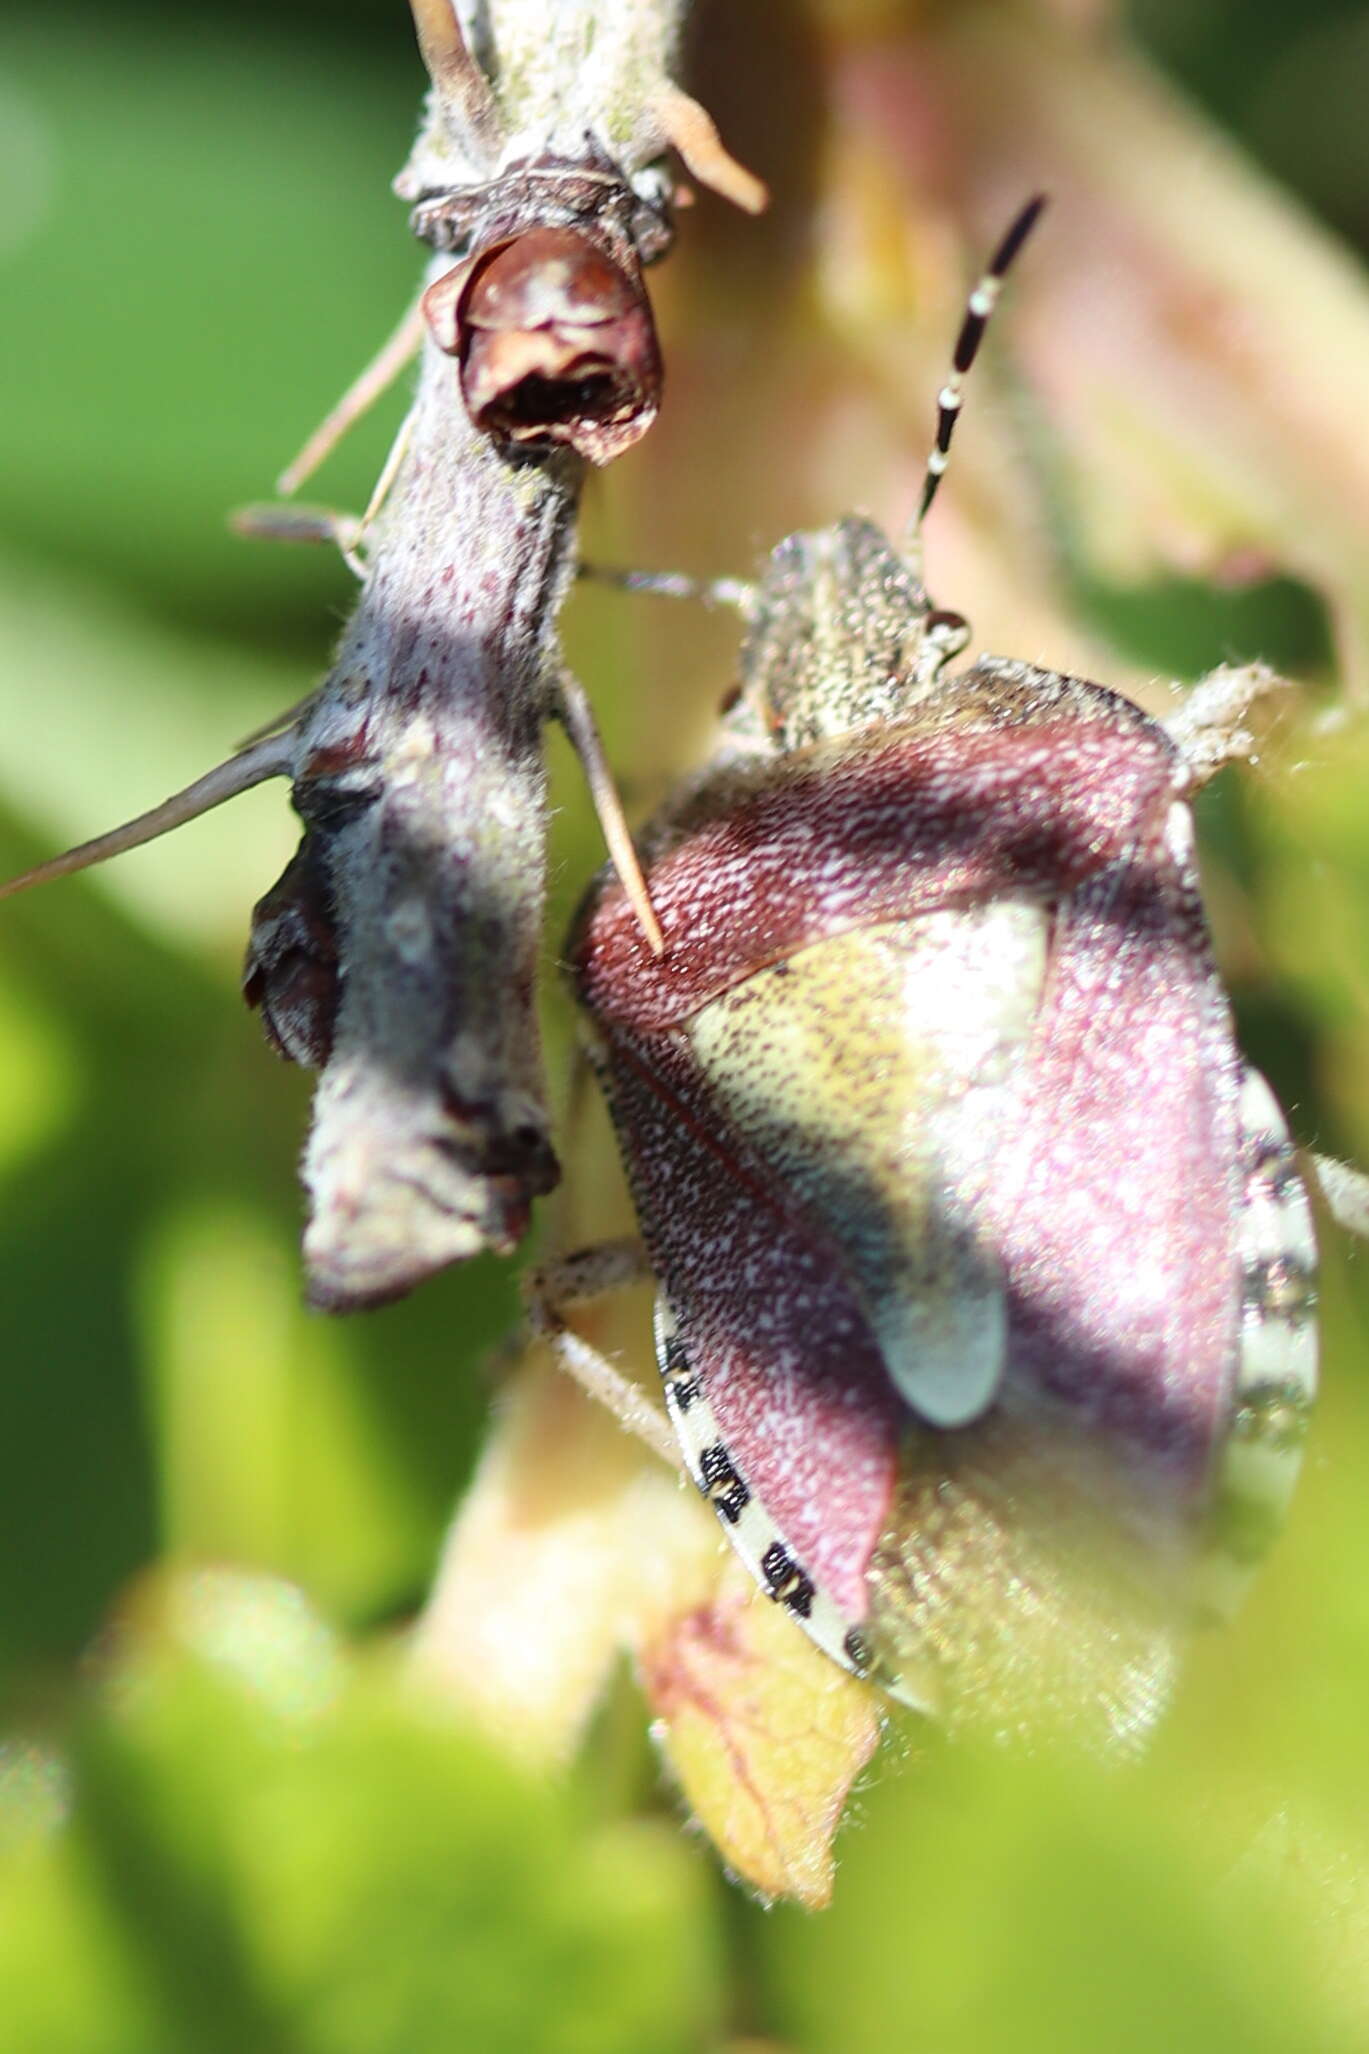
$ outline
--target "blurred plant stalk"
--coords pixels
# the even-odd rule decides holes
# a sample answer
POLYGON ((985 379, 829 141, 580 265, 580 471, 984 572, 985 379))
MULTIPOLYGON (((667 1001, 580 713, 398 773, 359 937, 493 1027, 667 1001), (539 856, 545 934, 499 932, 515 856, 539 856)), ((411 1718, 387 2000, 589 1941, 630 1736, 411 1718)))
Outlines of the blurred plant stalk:
MULTIPOLYGON (((1091 574, 1134 587, 1168 571, 1232 586, 1279 573, 1306 581, 1327 607, 1346 694, 1360 703, 1369 692, 1369 592, 1361 544, 1369 509, 1369 300, 1352 256, 1176 95, 1124 41, 1114 10, 1038 4, 957 5, 900 29, 891 10, 870 10, 859 22, 831 10, 834 151, 827 291, 861 334, 859 249, 873 260, 865 289, 879 291, 881 267, 870 239, 872 205, 976 248, 1025 192, 1039 186, 1053 194, 1050 224, 1027 267, 1002 346, 1025 389, 1053 475, 1027 479, 1039 525, 1043 482, 1056 502, 1070 556, 1091 574)), ((877 332, 883 360, 897 347, 886 304, 877 332)), ((1001 555, 1017 558, 1011 531, 1001 555)), ((971 599, 982 632, 983 602, 971 599)))

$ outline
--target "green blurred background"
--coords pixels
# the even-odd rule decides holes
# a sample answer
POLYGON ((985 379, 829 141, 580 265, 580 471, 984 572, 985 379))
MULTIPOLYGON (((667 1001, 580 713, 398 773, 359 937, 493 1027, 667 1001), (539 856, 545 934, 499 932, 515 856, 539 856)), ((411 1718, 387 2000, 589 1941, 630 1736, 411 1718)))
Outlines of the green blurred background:
MULTIPOLYGON (((1146 1785, 960 1758, 880 1770, 846 1838, 834 1912, 761 1914, 675 1828, 630 1702, 611 1710, 580 1774, 552 1792, 410 1719, 379 1664, 350 1666, 347 1647, 415 1606, 478 1448, 492 1389, 482 1358, 516 1311, 508 1268, 482 1261, 384 1312, 333 1325, 299 1308, 296 1166, 310 1083, 272 1058, 235 993, 246 915, 294 844, 284 797, 273 787, 106 871, 7 905, 0 923, 0 1663, 13 1738, 0 1759, 0 2049, 682 2049, 747 2036, 810 2048, 1362 2047, 1369 2038, 1369 1815, 1361 1738, 1369 1695, 1369 1421, 1361 1376, 1364 1280, 1337 1244, 1328 1267, 1329 1393, 1292 1529, 1240 1626, 1205 1648, 1146 1785), (209 1559, 294 1579, 320 1618, 274 1583, 211 1594, 190 1625, 146 1599, 122 1695, 89 1702, 80 1662, 130 1580, 154 1563, 209 1559), (327 1698, 327 1744, 296 1747, 299 1690, 327 1698), (53 1833, 75 1790, 76 1833, 53 1833)), ((0 868, 11 870, 162 798, 311 686, 350 598, 349 575, 328 556, 234 540, 224 512, 256 498, 399 315, 418 265, 389 181, 405 155, 422 79, 402 6, 288 1, 218 14, 167 8, 15 10, 0 28, 0 619, 0 868)), ((1307 1135, 1368 1157, 1365 738, 1351 729, 1313 778, 1213 796, 1218 906, 1247 1036, 1307 1135)), ((1369 243, 1369 12, 1349 5, 1143 0, 1132 19, 1160 62, 1341 235, 1369 243)), ((576 603, 570 645, 617 745, 644 763, 654 713, 636 625, 599 600, 576 603)), ((1326 646, 1315 595, 1273 594, 1265 647, 1286 665, 1315 668, 1326 646)), ((557 752, 556 919, 598 856, 557 752)), ((743 568, 764 539, 742 481, 727 480, 701 569, 743 568)), ((358 431, 326 475, 331 501, 363 503, 398 404, 358 431)), ((705 203, 666 302, 735 254, 740 227, 705 203)), ((1225 652, 1186 594, 1167 627, 1142 593, 1147 638, 1177 639, 1195 672, 1225 652)), ((770 171, 742 78, 730 89, 728 136, 770 171)), ((701 24, 762 48, 767 10, 720 5, 701 24)), ((588 527, 628 554, 611 478, 591 492, 588 527)), ((651 440, 631 460, 639 502, 671 493, 651 440)), ((730 632, 710 624, 693 666, 725 665, 730 632)))

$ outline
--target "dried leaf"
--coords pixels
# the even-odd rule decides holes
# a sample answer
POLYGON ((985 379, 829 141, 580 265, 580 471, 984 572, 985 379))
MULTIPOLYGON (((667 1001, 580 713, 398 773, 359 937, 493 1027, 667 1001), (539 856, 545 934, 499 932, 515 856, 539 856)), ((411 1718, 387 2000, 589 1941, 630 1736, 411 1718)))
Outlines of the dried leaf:
POLYGON ((658 1720, 657 1737, 698 1819, 730 1867, 768 1897, 792 1897, 811 1909, 830 1900, 834 1874, 832 1842, 852 1785, 873 1754, 880 1732, 877 1696, 819 1653, 782 1610, 760 1596, 729 1561, 708 1601, 678 1615, 643 1648, 640 1665, 644 1686, 658 1720))

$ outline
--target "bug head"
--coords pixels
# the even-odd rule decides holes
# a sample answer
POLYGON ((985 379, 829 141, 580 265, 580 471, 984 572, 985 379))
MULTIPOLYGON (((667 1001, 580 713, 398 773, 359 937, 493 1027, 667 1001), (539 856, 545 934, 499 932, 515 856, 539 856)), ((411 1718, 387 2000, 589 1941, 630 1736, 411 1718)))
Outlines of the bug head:
POLYGON ((737 717, 755 724, 782 750, 896 717, 908 703, 921 674, 929 601, 918 577, 876 525, 853 515, 826 529, 789 535, 772 553, 754 597, 751 627, 742 654, 743 689, 737 717))
POLYGON ((742 656, 742 688, 734 725, 763 734, 782 750, 895 718, 935 685, 943 665, 969 643, 969 626, 960 615, 932 606, 921 577, 921 530, 945 472, 963 397, 963 382, 977 355, 1006 275, 1047 203, 1037 194, 1017 214, 968 299, 946 379, 937 397, 937 424, 915 515, 897 547, 869 521, 849 516, 827 530, 791 535, 775 549, 750 603, 751 630, 742 656))

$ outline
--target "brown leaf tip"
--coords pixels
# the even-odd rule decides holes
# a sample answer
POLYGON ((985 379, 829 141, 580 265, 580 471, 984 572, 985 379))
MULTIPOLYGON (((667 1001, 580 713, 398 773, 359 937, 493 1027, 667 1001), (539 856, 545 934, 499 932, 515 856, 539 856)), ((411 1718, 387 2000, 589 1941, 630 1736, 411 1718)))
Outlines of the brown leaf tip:
POLYGON ((266 1039, 280 1056, 308 1068, 322 1068, 331 1053, 339 993, 338 949, 331 895, 315 837, 308 833, 281 878, 255 906, 241 988, 248 1006, 259 1010, 266 1039))
POLYGON ((662 372, 654 322, 640 274, 577 229, 542 226, 489 249, 437 282, 424 295, 424 311, 439 347, 458 358, 462 396, 474 426, 505 443, 524 447, 566 445, 595 464, 606 464, 644 435, 658 411, 662 372))

